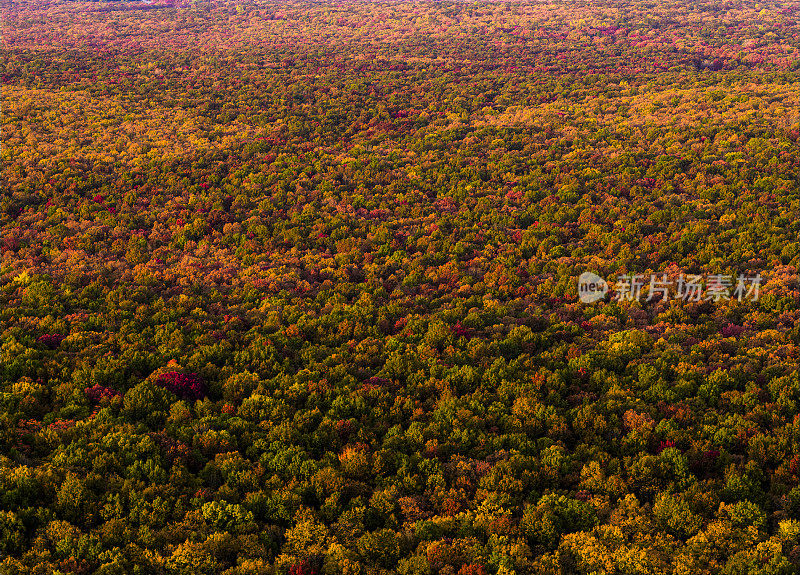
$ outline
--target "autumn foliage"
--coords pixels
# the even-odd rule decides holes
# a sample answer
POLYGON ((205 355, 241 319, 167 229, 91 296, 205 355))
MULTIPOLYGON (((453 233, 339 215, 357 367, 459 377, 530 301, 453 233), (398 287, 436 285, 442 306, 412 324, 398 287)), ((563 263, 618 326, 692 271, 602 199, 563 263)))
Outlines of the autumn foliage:
POLYGON ((32 0, 2 3, 2 166, 0 176, 0 572, 12 574, 500 575, 794 573, 800 569, 800 205, 798 123, 800 28, 795 1, 342 2, 189 0, 117 1, 32 0), (576 278, 587 270, 609 279, 625 274, 676 278, 683 274, 761 274, 759 299, 579 301, 576 278))

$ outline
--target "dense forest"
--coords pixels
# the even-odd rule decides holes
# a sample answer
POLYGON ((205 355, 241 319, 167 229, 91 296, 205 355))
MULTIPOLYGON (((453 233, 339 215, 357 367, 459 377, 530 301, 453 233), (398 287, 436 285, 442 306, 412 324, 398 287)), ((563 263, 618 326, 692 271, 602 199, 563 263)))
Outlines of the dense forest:
POLYGON ((0 231, 0 570, 2 574, 360 575, 791 574, 800 571, 800 148, 800 7, 792 0, 311 1, 214 0, 138 1, 3 0, 0 231), (686 274, 734 278, 724 297, 648 297, 650 276, 675 280, 686 274), (634 273, 647 279, 640 298, 623 298, 614 290, 589 305, 579 299, 577 277, 587 270, 609 280, 634 273), (733 297, 738 276, 761 277, 758 297, 733 297))

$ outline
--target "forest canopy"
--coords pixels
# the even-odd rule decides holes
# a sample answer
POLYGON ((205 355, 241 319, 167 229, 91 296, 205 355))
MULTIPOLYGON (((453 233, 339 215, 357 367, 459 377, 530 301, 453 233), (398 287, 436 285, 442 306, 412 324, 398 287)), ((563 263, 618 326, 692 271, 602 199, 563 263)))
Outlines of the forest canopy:
POLYGON ((2 173, 0 205, 0 569, 5 574, 549 574, 791 574, 800 566, 800 289, 799 8, 791 1, 422 2, 104 1, 25 0, 2 3, 2 173), (580 300, 576 280, 586 270, 602 276, 760 275, 758 298, 580 300))

